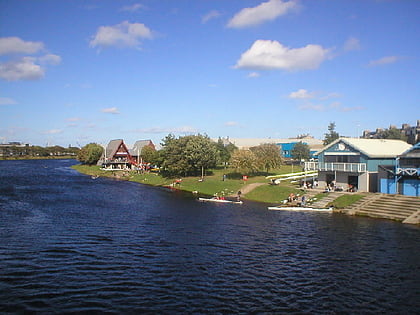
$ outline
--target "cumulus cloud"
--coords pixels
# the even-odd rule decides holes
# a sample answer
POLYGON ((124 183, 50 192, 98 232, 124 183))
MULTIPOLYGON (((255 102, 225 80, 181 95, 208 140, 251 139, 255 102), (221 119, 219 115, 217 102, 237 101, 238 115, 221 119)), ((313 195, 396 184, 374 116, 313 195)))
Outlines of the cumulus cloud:
POLYGON ((29 80, 36 80, 42 78, 45 74, 45 69, 38 64, 36 64, 37 59, 33 57, 24 57, 20 59, 0 64, 0 78, 8 81, 29 80))
POLYGON ((227 123, 226 121, 224 125, 228 127, 234 127, 239 125, 239 123, 235 121, 228 121, 227 123))
POLYGON ((371 67, 384 65, 389 64, 391 64, 397 62, 400 58, 396 56, 385 56, 385 57, 375 60, 370 61, 368 65, 369 66, 371 67))
POLYGON ((14 100, 14 99, 6 97, 0 97, 0 105, 14 105, 18 103, 14 100))
MULTIPOLYGON (((46 54, 42 56, 28 56, 12 59, 8 61, 0 63, 0 78, 8 81, 29 80, 36 80, 45 76, 45 65, 58 65, 61 61, 61 57, 54 54, 46 54)), ((0 55, 32 54, 35 54, 44 50, 44 44, 41 42, 24 41, 17 37, 7 37, 3 38, 0 38, 0 55)))
POLYGON ((345 51, 349 51, 360 50, 361 48, 360 42, 359 39, 352 37, 346 41, 344 45, 344 49, 345 51))
POLYGON ((257 72, 252 72, 248 74, 247 77, 250 78, 256 78, 260 76, 261 75, 257 72))
POLYGON ((120 11, 131 12, 135 12, 139 10, 144 8, 144 6, 142 4, 136 3, 135 4, 123 6, 120 10, 120 11))
POLYGON ((57 65, 61 63, 61 57, 57 55, 53 54, 47 54, 45 55, 40 57, 37 59, 41 62, 40 63, 48 65, 57 65))
POLYGON ((26 54, 31 54, 36 53, 44 49, 44 43, 40 42, 25 41, 17 37, 5 37, 0 39, 0 55, 17 54, 21 53, 26 54))
POLYGON ((43 134, 51 134, 49 135, 54 134, 58 134, 63 132, 63 130, 59 129, 53 129, 45 131, 44 130, 43 134))
POLYGON ((298 91, 292 92, 290 93, 288 97, 294 99, 309 99, 314 97, 315 95, 315 93, 313 92, 309 92, 305 89, 299 89, 298 91))
POLYGON ((111 107, 109 108, 105 108, 100 111, 104 113, 115 114, 120 114, 120 113, 116 107, 111 107))
POLYGON ((215 19, 221 16, 221 14, 220 12, 216 10, 213 10, 211 11, 202 17, 201 22, 204 24, 213 19, 215 19))
POLYGON ((283 45, 279 41, 263 40, 258 40, 253 43, 250 49, 243 53, 234 68, 241 68, 259 70, 285 70, 289 71, 306 70, 310 70, 318 68, 323 61, 329 58, 329 50, 319 45, 310 44, 301 48, 290 48, 283 45))
POLYGON ((116 25, 110 26, 100 26, 90 42, 90 47, 99 47, 103 48, 108 47, 116 47, 123 48, 130 47, 138 48, 141 43, 141 39, 152 39, 153 37, 152 31, 142 23, 129 23, 128 21, 124 21, 121 23, 116 25))
POLYGON ((140 129, 134 130, 134 132, 138 132, 142 133, 153 134, 172 133, 177 134, 193 134, 198 132, 198 129, 194 127, 190 126, 180 126, 182 127, 165 128, 159 127, 155 127, 140 129))
POLYGON ((290 1, 286 2, 281 0, 271 0, 262 3, 255 7, 245 8, 240 11, 228 22, 227 26, 231 28, 241 28, 253 26, 269 21, 273 20, 282 15, 286 14, 292 10, 298 7, 297 1, 290 1))

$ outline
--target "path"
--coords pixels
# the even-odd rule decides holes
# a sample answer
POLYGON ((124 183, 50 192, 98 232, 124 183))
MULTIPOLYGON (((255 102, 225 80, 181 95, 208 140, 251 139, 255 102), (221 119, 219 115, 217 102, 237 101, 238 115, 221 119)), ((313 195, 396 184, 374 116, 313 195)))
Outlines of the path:
MULTIPOLYGON (((248 193, 257 187, 264 185, 267 185, 267 183, 250 183, 252 184, 248 184, 242 187, 241 187, 240 191, 241 189, 242 196, 248 193)), ((237 193, 233 194, 231 195, 233 196, 237 196, 237 193)))

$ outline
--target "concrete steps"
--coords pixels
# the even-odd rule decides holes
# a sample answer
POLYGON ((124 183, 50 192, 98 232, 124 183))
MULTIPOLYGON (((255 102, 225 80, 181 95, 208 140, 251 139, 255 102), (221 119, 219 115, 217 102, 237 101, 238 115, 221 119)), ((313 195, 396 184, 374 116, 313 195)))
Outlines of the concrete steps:
POLYGON ((395 220, 400 221, 404 221, 411 216, 410 223, 419 224, 416 219, 415 213, 420 210, 420 198, 407 196, 382 194, 368 194, 368 195, 343 211, 349 214, 365 216, 395 220))
POLYGON ((341 193, 337 192, 329 192, 331 193, 327 193, 327 195, 323 198, 319 200, 312 203, 311 206, 311 207, 316 208, 326 208, 329 203, 333 201, 337 198, 342 195, 341 193))

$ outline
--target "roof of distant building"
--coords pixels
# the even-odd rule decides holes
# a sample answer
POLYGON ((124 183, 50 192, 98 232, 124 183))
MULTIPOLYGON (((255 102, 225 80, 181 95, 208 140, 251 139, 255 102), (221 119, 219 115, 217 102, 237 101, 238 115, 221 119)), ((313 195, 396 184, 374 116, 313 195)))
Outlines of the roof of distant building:
POLYGON ((318 152, 317 155, 327 150, 338 142, 342 142, 352 147, 367 156, 371 158, 392 158, 396 157, 411 148, 411 145, 401 140, 387 139, 374 139, 352 138, 339 138, 318 152))

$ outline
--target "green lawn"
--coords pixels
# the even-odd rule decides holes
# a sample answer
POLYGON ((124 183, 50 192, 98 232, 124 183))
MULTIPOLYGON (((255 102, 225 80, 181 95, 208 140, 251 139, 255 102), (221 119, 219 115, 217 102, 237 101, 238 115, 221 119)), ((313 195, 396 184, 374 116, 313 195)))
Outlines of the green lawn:
MULTIPOLYGON (((290 165, 285 165, 280 168, 272 171, 268 174, 261 174, 249 176, 246 182, 242 180, 242 174, 238 173, 231 169, 218 168, 207 171, 203 181, 200 176, 195 176, 183 178, 179 185, 177 183, 175 187, 182 190, 191 192, 196 191, 200 194, 209 195, 219 194, 220 195, 234 195, 246 185, 253 183, 264 183, 265 185, 258 187, 246 195, 243 195, 244 199, 273 203, 278 203, 285 199, 291 192, 296 193, 300 192, 295 187, 287 183, 283 183, 280 185, 268 185, 268 180, 264 178, 268 175, 274 175, 290 173, 292 169, 290 165), (222 180, 225 173, 226 179, 222 180)), ((102 171, 99 166, 76 165, 72 167, 82 173, 89 175, 95 175, 116 178, 133 181, 149 185, 158 186, 167 186, 175 183, 176 178, 164 178, 158 174, 154 173, 149 173, 139 174, 135 172, 111 171, 102 171)), ((298 171, 296 165, 293 171, 298 171)))
POLYGON ((337 209, 342 209, 347 207, 361 199, 365 197, 365 195, 359 194, 347 194, 343 195, 334 200, 329 206, 331 206, 337 209))
POLYGON ((258 187, 253 190, 246 195, 247 199, 256 201, 272 203, 280 203, 284 200, 287 199, 290 193, 297 194, 302 193, 301 191, 293 186, 287 184, 273 185, 266 184, 258 187))

